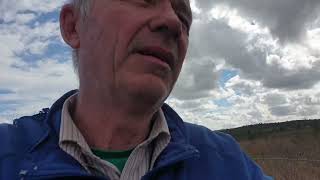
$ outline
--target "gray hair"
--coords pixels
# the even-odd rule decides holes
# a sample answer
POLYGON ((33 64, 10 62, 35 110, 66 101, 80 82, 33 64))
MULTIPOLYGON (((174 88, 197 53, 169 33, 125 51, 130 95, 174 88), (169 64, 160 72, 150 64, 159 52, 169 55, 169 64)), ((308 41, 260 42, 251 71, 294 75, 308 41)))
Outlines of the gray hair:
MULTIPOLYGON (((80 15, 82 20, 85 20, 86 17, 89 12, 90 8, 90 1, 92 0, 71 0, 71 4, 73 5, 77 12, 79 12, 80 15)), ((75 70, 76 74, 78 74, 78 51, 77 49, 73 49, 72 52, 72 58, 74 70, 75 70)))

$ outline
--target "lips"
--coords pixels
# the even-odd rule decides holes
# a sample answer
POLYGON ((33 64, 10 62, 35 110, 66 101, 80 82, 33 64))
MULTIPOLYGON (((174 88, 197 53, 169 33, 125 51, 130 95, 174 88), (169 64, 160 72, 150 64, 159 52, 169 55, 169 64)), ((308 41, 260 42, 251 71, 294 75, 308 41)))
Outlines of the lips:
POLYGON ((149 47, 145 47, 136 49, 133 53, 136 53, 147 56, 152 56, 164 62, 169 65, 171 69, 174 67, 175 56, 171 52, 160 47, 154 47, 156 46, 151 47, 151 46, 149 47))

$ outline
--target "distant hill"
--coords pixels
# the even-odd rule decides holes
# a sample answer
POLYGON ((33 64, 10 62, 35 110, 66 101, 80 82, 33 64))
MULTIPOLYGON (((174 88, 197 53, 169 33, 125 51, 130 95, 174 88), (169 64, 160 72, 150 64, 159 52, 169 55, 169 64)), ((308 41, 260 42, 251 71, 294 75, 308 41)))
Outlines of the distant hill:
POLYGON ((314 119, 310 120, 299 120, 283 122, 276 123, 262 124, 253 125, 245 126, 237 128, 221 130, 219 131, 227 133, 231 135, 239 141, 246 139, 252 139, 257 138, 263 136, 267 136, 274 133, 281 132, 290 132, 303 129, 311 129, 316 133, 320 132, 320 119, 314 119))
POLYGON ((232 129, 222 130, 223 132, 228 133, 238 140, 243 150, 247 152, 262 168, 266 174, 273 176, 277 180, 320 180, 320 119, 315 119, 313 120, 300 120, 280 123, 262 124, 248 126, 232 129))

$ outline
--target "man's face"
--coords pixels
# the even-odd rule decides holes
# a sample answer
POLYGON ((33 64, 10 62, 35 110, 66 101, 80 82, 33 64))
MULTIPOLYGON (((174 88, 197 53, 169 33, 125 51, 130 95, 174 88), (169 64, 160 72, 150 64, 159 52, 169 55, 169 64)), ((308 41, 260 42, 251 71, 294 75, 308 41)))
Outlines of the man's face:
POLYGON ((86 19, 78 27, 80 40, 79 57, 79 68, 80 86, 89 86, 86 88, 95 88, 121 96, 125 94, 130 96, 141 95, 148 98, 153 98, 163 101, 170 93, 179 75, 187 50, 189 29, 191 24, 192 18, 189 0, 92 0, 91 9, 86 19))

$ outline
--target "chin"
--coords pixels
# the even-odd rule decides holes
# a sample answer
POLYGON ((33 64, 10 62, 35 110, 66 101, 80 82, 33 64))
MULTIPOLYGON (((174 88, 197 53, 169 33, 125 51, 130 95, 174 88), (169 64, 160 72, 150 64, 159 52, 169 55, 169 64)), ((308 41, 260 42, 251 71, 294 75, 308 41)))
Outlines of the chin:
POLYGON ((132 96, 138 97, 139 101, 143 101, 151 105, 154 104, 162 104, 166 98, 169 94, 169 86, 162 81, 164 80, 149 78, 151 79, 146 79, 138 82, 134 82, 131 87, 130 85, 128 88, 129 92, 132 96))

